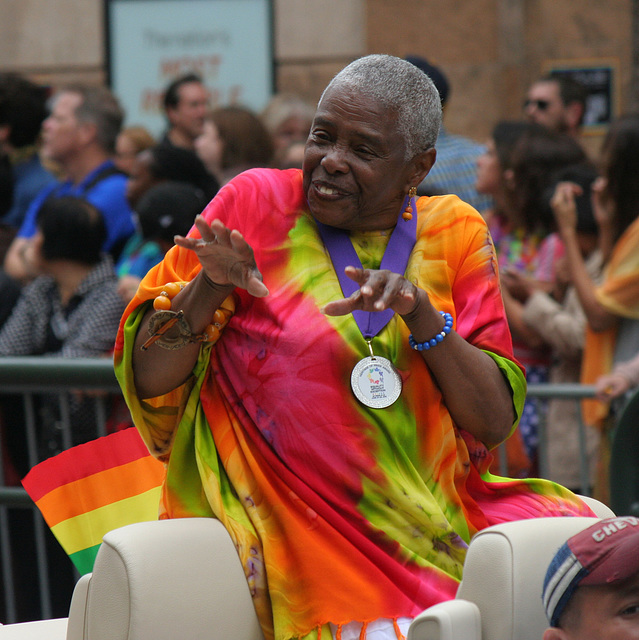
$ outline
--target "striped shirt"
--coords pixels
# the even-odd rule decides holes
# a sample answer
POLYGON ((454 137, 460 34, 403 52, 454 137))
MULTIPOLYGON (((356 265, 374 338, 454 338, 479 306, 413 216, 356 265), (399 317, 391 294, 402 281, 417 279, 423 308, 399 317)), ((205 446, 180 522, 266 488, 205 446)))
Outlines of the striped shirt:
POLYGON ((488 196, 480 194, 476 191, 475 186, 477 171, 477 158, 486 151, 484 146, 464 137, 447 133, 443 127, 440 131, 436 145, 437 157, 435 164, 427 176, 418 187, 418 195, 432 195, 455 194, 480 212, 484 212, 492 206, 492 199, 488 196))

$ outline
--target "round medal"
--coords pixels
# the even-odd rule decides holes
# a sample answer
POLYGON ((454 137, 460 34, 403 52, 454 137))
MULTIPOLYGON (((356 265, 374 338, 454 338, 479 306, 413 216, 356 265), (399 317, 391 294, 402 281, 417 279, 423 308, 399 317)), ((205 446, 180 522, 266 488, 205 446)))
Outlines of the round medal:
POLYGON ((365 405, 372 408, 384 408, 393 404, 401 394, 402 383, 401 378, 389 360, 378 356, 370 356, 359 361, 354 368, 351 375, 351 385, 356 398, 365 405))

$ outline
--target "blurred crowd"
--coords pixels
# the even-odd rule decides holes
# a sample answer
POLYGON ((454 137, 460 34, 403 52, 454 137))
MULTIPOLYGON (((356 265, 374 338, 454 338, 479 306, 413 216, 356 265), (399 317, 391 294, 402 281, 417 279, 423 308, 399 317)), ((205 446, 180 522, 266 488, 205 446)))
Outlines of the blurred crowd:
MULTIPOLYGON (((2 302, 0 309, 0 356, 109 357, 120 318, 143 276, 162 259, 177 234, 187 235, 195 218, 225 183, 242 171, 256 167, 301 167, 302 153, 314 111, 314 106, 296 95, 275 95, 262 114, 237 104, 210 109, 209 91, 200 77, 191 73, 175 78, 165 89, 163 103, 166 127, 159 139, 142 125, 124 126, 126 116, 116 95, 103 87, 74 84, 51 91, 14 72, 0 74, 0 243, 2 302)), ((23 429, 24 417, 19 400, 0 397, 0 416, 5 452, 5 477, 21 477, 28 469, 23 429)), ((38 398, 38 458, 49 457, 64 448, 56 399, 38 398)), ((75 396, 70 408, 73 445, 95 437, 91 399, 75 396)))
MULTIPOLYGON (((121 314, 145 274, 162 259, 176 234, 185 235, 202 209, 228 181, 241 172, 255 167, 300 168, 315 106, 295 94, 276 94, 261 113, 239 104, 210 108, 208 88, 199 76, 191 73, 174 79, 166 88, 162 104, 167 126, 159 139, 136 123, 124 126, 125 116, 117 97, 104 87, 69 85, 52 92, 15 73, 0 73, 0 243, 2 302, 0 309, 0 356, 104 357, 110 354, 121 314)), ((542 76, 527 89, 519 118, 495 122, 488 141, 471 140, 446 128, 446 107, 453 89, 444 71, 418 56, 406 57, 435 81, 444 109, 444 123, 438 139, 436 165, 418 189, 420 195, 431 197, 452 193, 473 205, 484 217, 497 252, 502 289, 516 354, 531 383, 582 382, 596 385, 599 401, 586 413, 590 484, 606 495, 601 471, 617 400, 639 383, 639 263, 639 184, 634 177, 639 166, 639 115, 623 115, 611 123, 598 157, 590 157, 580 142, 588 93, 578 83, 565 76, 542 76)), ((579 477, 578 414, 574 400, 552 400, 544 403, 529 399, 519 427, 493 465, 518 478, 537 474, 540 422, 547 426, 549 478, 583 492, 579 477)), ((75 443, 85 441, 86 403, 80 398, 71 409, 75 443)), ((62 446, 44 419, 40 444, 42 455, 56 453, 62 446)), ((1 419, 4 433, 16 419, 3 403, 1 419)), ((56 411, 45 400, 40 407, 43 417, 56 411)))

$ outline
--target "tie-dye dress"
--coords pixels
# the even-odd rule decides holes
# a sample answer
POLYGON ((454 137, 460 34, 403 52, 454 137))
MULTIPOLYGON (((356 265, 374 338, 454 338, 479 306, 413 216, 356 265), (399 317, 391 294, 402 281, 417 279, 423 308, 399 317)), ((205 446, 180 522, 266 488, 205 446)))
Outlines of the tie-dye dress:
MULTIPOLYGON (((395 316, 373 341, 374 352, 393 361, 403 380, 401 398, 386 409, 371 409, 358 402, 350 388, 351 369, 370 352, 352 316, 328 318, 319 309, 342 294, 332 263, 305 204, 300 170, 253 170, 240 175, 222 189, 203 214, 240 230, 255 252, 255 259, 270 293, 266 298, 253 298, 241 289, 235 292, 236 311, 216 345, 204 345, 190 381, 167 395, 139 402, 132 380, 131 351, 141 316, 166 282, 189 282, 201 268, 195 254, 175 246, 147 276, 124 315, 116 346, 116 370, 135 422, 151 451, 161 451, 172 441, 171 453, 159 455, 168 464, 160 517, 219 517, 235 541, 266 637, 278 640, 340 637, 343 624, 361 622, 364 638, 367 624, 379 619, 396 620, 410 618, 435 603, 455 596, 469 539, 479 530, 496 522, 545 515, 592 515, 587 507, 563 488, 542 480, 508 481, 488 475, 489 451, 469 434, 457 429, 420 354, 408 346, 408 328, 395 316)), ((493 357, 511 388, 515 409, 520 413, 526 390, 521 368, 513 361, 510 337, 501 302, 493 247, 482 217, 453 195, 419 199, 417 237, 405 276, 427 291, 435 308, 453 314, 455 331, 493 357)), ((352 237, 364 265, 375 268, 381 259, 387 238, 381 231, 352 237)))

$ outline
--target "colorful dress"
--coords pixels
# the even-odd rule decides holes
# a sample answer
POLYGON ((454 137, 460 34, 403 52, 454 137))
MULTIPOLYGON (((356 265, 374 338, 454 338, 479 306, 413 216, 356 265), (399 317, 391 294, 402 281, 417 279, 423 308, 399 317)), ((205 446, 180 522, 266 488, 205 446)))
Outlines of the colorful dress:
MULTIPOLYGON (((491 457, 485 446, 455 425, 421 355, 408 347, 408 328, 395 316, 373 341, 375 353, 392 361, 404 380, 401 397, 387 409, 371 409, 359 403, 350 389, 351 370, 369 351, 352 316, 327 317, 319 310, 328 302, 342 297, 339 282, 304 198, 301 171, 253 170, 240 175, 221 190, 203 214, 241 231, 252 248, 270 294, 256 299, 239 289, 235 291, 236 310, 218 343, 203 347, 191 378, 181 387, 161 397, 141 401, 135 396, 130 355, 141 318, 165 282, 190 281, 201 269, 195 253, 174 247, 148 275, 125 313, 116 345, 116 371, 136 424, 150 449, 168 465, 160 517, 219 517, 235 541, 266 637, 278 640, 327 638, 338 637, 350 622, 368 624, 379 619, 397 620, 413 617, 432 604, 455 597, 469 540, 477 531, 496 522, 546 515, 592 514, 575 495, 545 480, 513 481, 495 478, 486 471, 491 457)), ((453 195, 418 200, 417 238, 405 276, 427 291, 435 308, 453 314, 456 332, 492 356, 512 389, 514 407, 520 413, 525 394, 524 374, 512 358, 510 337, 501 302, 493 247, 482 216, 453 195)), ((364 263, 373 266, 381 260, 387 239, 382 232, 359 234, 353 240, 364 263)))

